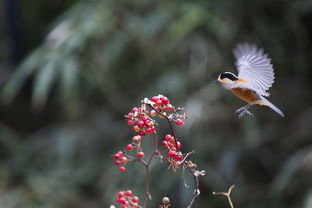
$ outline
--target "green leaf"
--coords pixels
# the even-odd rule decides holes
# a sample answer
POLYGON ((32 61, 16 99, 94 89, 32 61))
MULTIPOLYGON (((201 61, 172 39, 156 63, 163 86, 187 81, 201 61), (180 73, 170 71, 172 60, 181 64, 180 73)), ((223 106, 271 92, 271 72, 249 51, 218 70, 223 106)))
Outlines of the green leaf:
POLYGON ((43 50, 39 49, 35 51, 28 57, 27 57, 25 61, 21 63, 21 64, 15 71, 12 75, 7 83, 5 84, 1 93, 1 101, 7 104, 11 103, 12 101, 17 95, 22 88, 26 80, 30 78, 30 76, 34 73, 41 61, 42 55, 43 50))
POLYGON ((38 72, 36 75, 33 88, 32 104, 36 107, 40 108, 44 106, 46 103, 49 93, 49 92, 56 77, 57 73, 59 70, 56 65, 56 61, 51 60, 51 61, 46 62, 38 72))
POLYGON ((72 58, 71 58, 64 63, 64 69, 59 73, 61 73, 60 82, 60 89, 61 99, 66 109, 67 107, 67 111, 71 112, 75 112, 75 110, 77 106, 78 99, 79 71, 79 66, 76 59, 72 58))
POLYGON ((294 154, 287 160, 277 176, 276 176, 274 181, 273 182, 273 187, 274 193, 279 193, 283 191, 287 186, 290 182, 292 178, 298 169, 302 164, 302 162, 306 156, 311 150, 311 146, 308 146, 308 147, 301 149, 296 153, 294 154))

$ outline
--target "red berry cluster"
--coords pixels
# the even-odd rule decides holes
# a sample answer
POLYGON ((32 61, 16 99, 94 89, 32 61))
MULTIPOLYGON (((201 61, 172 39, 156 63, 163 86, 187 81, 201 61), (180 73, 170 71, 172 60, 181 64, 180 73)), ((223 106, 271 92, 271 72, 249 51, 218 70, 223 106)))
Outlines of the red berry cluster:
POLYGON ((126 148, 128 151, 132 151, 133 149, 137 149, 137 152, 141 151, 141 146, 140 148, 142 137, 143 136, 137 135, 133 137, 132 138, 132 144, 128 144, 126 147, 126 148))
MULTIPOLYGON (((183 109, 177 108, 177 109, 172 105, 167 97, 163 95, 159 95, 157 96, 153 96, 151 100, 146 98, 142 101, 142 105, 139 107, 134 107, 126 116, 128 125, 133 127, 131 128, 138 134, 132 137, 132 143, 126 145, 126 150, 131 151, 136 148, 136 155, 139 160, 145 156, 144 152, 142 151, 141 144, 142 140, 145 135, 152 133, 156 133, 156 122, 152 118, 158 114, 160 118, 166 117, 167 119, 172 120, 178 125, 184 125, 184 120, 186 117, 185 113, 181 115, 180 113, 183 112, 183 109)), ((163 145, 167 147, 169 151, 168 156, 176 161, 180 161, 183 160, 183 154, 179 151, 180 147, 180 142, 176 142, 174 138, 163 141, 163 145)), ((133 160, 134 158, 128 155, 121 151, 118 151, 114 156, 116 165, 121 165, 119 168, 120 172, 124 172, 126 169, 124 165, 129 161, 133 160)))
POLYGON ((137 196, 133 196, 133 194, 131 190, 126 190, 128 191, 119 191, 116 200, 117 203, 121 204, 121 208, 141 208, 141 206, 137 203, 139 202, 139 198, 137 196))
MULTIPOLYGON (((183 125, 184 121, 187 117, 183 108, 175 108, 167 97, 162 95, 153 96, 152 99, 144 98, 140 107, 134 107, 126 116, 128 125, 136 132, 136 135, 132 137, 131 143, 127 144, 124 151, 119 151, 112 156, 115 158, 115 163, 119 168, 120 172, 124 172, 126 170, 125 166, 128 161, 139 161, 146 166, 150 165, 143 158, 145 155, 141 147, 143 138, 148 134, 155 133, 157 140, 156 130, 155 126, 158 124, 152 119, 157 115, 161 118, 166 118, 169 122, 172 128, 170 121, 174 121, 176 125, 183 125), (129 155, 127 151, 131 151, 136 149, 136 157, 129 155)), ((184 156, 180 150, 181 144, 174 136, 167 134, 162 144, 166 149, 170 166, 174 171, 181 166, 188 154, 184 156)), ((138 204, 139 198, 136 196, 132 196, 132 192, 130 189, 126 191, 119 191, 116 200, 121 206, 121 208, 143 208, 138 204)), ((163 208, 167 208, 170 206, 169 199, 166 199, 163 203, 163 208)), ((158 151, 151 155, 149 160, 150 162, 155 154, 162 158, 161 154, 158 151)))
POLYGON ((173 110, 174 110, 174 114, 173 112, 171 116, 168 117, 175 121, 176 125, 183 125, 186 123, 180 118, 184 118, 186 116, 181 116, 176 113, 175 107, 171 104, 169 99, 166 97, 162 95, 157 95, 159 96, 153 96, 151 100, 151 105, 156 109, 151 111, 151 115, 155 115, 157 114, 156 110, 157 111, 161 113, 160 117, 162 118, 163 117, 162 114, 163 115, 167 116, 167 113, 173 110))
POLYGON ((154 106, 156 110, 160 111, 161 112, 166 111, 170 111, 174 109, 173 105, 171 103, 170 105, 170 100, 166 97, 162 95, 157 95, 159 96, 153 96, 151 100, 153 103, 154 101, 155 106, 154 106))
POLYGON ((168 149, 168 157, 169 162, 175 162, 171 160, 179 161, 182 161, 183 159, 183 154, 179 150, 181 146, 181 143, 174 138, 174 136, 167 134, 165 137, 165 138, 162 143, 162 145, 168 149))
POLYGON ((124 165, 128 162, 128 158, 126 157, 122 151, 118 151, 114 156, 115 160, 115 163, 118 167, 118 165, 123 164, 123 165, 119 167, 120 172, 124 172, 126 169, 124 165))
MULTIPOLYGON (((143 153, 141 146, 140 148, 142 137, 139 135, 137 135, 132 138, 132 144, 128 144, 126 147, 126 148, 128 151, 132 151, 133 149, 137 149, 137 156, 138 158, 142 158, 145 156, 144 151, 143 153)), ((125 166, 124 166, 127 162, 132 160, 131 158, 129 159, 126 154, 125 155, 122 151, 118 151, 117 153, 112 156, 115 158, 115 165, 119 166, 120 164, 124 164, 119 168, 120 172, 124 172, 126 170, 125 166)))
POLYGON ((126 116, 128 119, 128 125, 130 126, 134 126, 131 128, 141 136, 143 137, 147 134, 149 134, 155 131, 155 122, 147 116, 147 111, 146 109, 138 108, 134 107, 131 112, 127 115, 126 116))

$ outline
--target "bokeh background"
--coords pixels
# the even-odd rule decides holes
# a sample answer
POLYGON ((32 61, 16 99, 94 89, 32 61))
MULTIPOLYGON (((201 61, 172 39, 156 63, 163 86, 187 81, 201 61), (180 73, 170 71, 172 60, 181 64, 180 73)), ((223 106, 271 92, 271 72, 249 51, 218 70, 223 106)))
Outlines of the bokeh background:
MULTIPOLYGON (((221 1, 185 0, 174 1, 162 0, 53 0, 5 0, 0 2, 0 100, 0 208, 94 208, 107 207, 114 202, 118 190, 131 189, 142 198, 144 194, 144 170, 140 164, 127 164, 127 171, 121 174, 110 156, 130 142, 133 133, 124 120, 124 115, 144 97, 151 97, 160 93, 169 97, 174 105, 186 107, 189 116, 186 125, 177 129, 185 152, 195 150, 190 159, 207 172, 205 177, 200 178, 201 195, 197 207, 229 207, 225 197, 211 195, 212 191, 225 191, 231 184, 236 184, 232 197, 236 208, 312 208, 312 69, 312 2, 308 0, 289 1, 285 0, 264 1, 232 0, 221 1), (282 118, 268 108, 254 106, 251 110, 255 116, 238 119, 235 110, 245 104, 213 82, 222 71, 235 71, 232 50, 238 42, 252 42, 265 49, 272 59, 276 76, 270 99, 276 105, 283 110, 286 116, 282 118)), ((175 173, 167 170, 167 163, 154 162, 152 168, 152 190, 153 200, 148 207, 156 207, 163 196, 169 196, 175 207, 186 207, 193 194, 191 178, 185 173, 189 189, 184 186, 181 170, 175 173)), ((164 135, 169 130, 165 123, 161 121, 160 134, 164 135)), ((147 137, 144 148, 149 152, 151 146, 147 137)))

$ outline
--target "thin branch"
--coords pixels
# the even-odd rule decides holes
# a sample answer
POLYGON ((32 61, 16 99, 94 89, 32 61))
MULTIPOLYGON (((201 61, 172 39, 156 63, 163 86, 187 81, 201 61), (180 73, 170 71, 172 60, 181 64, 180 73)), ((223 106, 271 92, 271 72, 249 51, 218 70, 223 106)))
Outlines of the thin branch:
POLYGON ((137 161, 141 163, 145 166, 147 166, 147 162, 144 160, 143 159, 134 157, 130 155, 126 154, 126 152, 123 152, 123 153, 126 157, 131 159, 133 161, 137 161))
POLYGON ((146 192, 145 195, 144 199, 144 203, 143 207, 145 208, 147 204, 147 200, 149 199, 150 201, 152 198, 149 192, 149 166, 145 166, 146 170, 145 185, 146 192))
MULTIPOLYGON (((204 175, 204 172, 196 170, 196 165, 195 165, 191 163, 190 165, 188 161, 183 161, 182 165, 184 165, 193 177, 195 185, 194 196, 187 208, 194 208, 197 200, 200 194, 199 185, 199 177, 200 175, 204 175)), ((154 110, 160 115, 164 117, 168 121, 170 128, 172 136, 174 136, 176 146, 178 149, 179 150, 176 138, 177 138, 176 135, 175 131, 171 122, 171 119, 166 115, 162 113, 156 109, 150 104, 147 105, 150 107, 154 110)))
POLYGON ((155 143, 154 150, 147 162, 144 164, 146 171, 145 183, 145 187, 146 191, 144 201, 144 205, 143 207, 145 208, 147 204, 147 200, 151 200, 152 198, 152 197, 149 191, 149 167, 151 163, 151 162, 156 154, 158 153, 158 136, 156 132, 155 133, 155 138, 154 136, 155 143))
POLYGON ((154 142, 155 142, 153 154, 151 155, 147 163, 147 165, 151 165, 150 164, 153 158, 158 152, 158 136, 156 130, 155 133, 154 142))
POLYGON ((195 185, 194 196, 187 208, 194 208, 197 200, 200 194, 199 185, 199 175, 201 175, 198 170, 197 170, 193 167, 186 166, 188 170, 192 175, 195 182, 195 185))
POLYGON ((175 144, 177 148, 178 151, 179 149, 179 147, 177 143, 176 134, 171 122, 171 119, 166 115, 162 113, 155 108, 150 104, 147 105, 150 107, 157 112, 157 113, 165 118, 166 118, 167 122, 168 120, 169 125, 172 135, 175 139, 175 144))
POLYGON ((147 202, 147 201, 152 199, 152 197, 149 191, 149 167, 155 155, 159 154, 158 147, 158 136, 156 132, 155 131, 155 135, 154 139, 155 143, 153 152, 150 156, 148 160, 146 161, 140 158, 137 158, 127 154, 125 151, 123 152, 125 156, 133 161, 137 161, 143 164, 145 168, 146 172, 145 179, 145 189, 146 191, 144 201, 144 206, 142 207, 146 208, 147 202))
POLYGON ((223 195, 227 197, 229 203, 231 208, 234 208, 233 202, 232 202, 230 194, 231 194, 231 192, 235 187, 235 185, 232 185, 228 190, 228 192, 213 192, 213 195, 223 195))

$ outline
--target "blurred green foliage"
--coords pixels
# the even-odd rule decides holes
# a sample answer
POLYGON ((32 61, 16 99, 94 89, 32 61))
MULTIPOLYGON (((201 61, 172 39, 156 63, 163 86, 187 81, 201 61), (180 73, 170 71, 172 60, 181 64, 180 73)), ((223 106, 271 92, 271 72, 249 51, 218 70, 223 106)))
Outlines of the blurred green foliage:
MULTIPOLYGON (((249 1, 245 0, 209 1, 96 0, 88 1, 57 1, 53 3, 34 1, 20 1, 19 8, 24 30, 22 41, 29 47, 35 47, 16 68, 10 71, 1 87, 0 166, 0 207, 11 208, 23 207, 58 208, 65 207, 88 208, 107 207, 114 202, 117 190, 130 188, 140 196, 144 195, 143 171, 140 164, 129 164, 125 173, 121 174, 114 165, 111 155, 126 145, 133 134, 122 117, 142 99, 161 93, 167 95, 173 104, 186 107, 189 117, 186 125, 177 129, 185 152, 195 150, 192 160, 208 172, 201 179, 201 194, 198 207, 228 207, 225 198, 211 195, 211 191, 225 191, 231 184, 236 184, 232 197, 236 208, 257 208, 312 207, 312 133, 311 129, 312 117, 311 71, 312 63, 312 4, 309 0, 293 1, 249 1), (276 75, 275 83, 271 91, 270 100, 284 111, 286 118, 282 119, 268 108, 254 106, 251 110, 255 116, 238 120, 234 112, 244 104, 212 81, 224 70, 235 72, 232 49, 237 43, 246 41, 253 42, 265 49, 272 59, 276 75), (51 7, 50 14, 41 9, 51 7)), ((181 170, 176 173, 168 172, 166 162, 159 164, 155 161, 152 170, 152 190, 153 200, 150 207, 156 207, 162 196, 170 196, 175 207, 185 207, 193 195, 192 190, 184 187, 181 170)), ((168 130, 166 123, 160 122, 160 134, 164 135, 168 130)), ((151 152, 150 138, 146 138, 145 148, 151 152)), ((192 180, 186 176, 187 184, 192 186, 192 180)), ((9 46, 1 46, 1 50, 10 50, 9 46)), ((1 69, 6 70, 7 65, 1 65, 1 69)))

